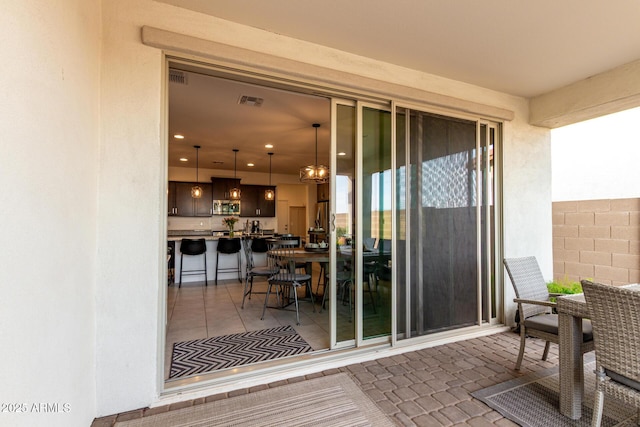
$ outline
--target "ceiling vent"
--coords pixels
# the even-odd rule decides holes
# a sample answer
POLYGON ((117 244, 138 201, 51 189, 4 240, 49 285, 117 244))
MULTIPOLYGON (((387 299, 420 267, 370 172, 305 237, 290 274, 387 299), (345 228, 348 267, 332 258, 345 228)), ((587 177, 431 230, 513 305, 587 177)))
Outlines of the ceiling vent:
POLYGON ((257 107, 261 107, 263 103, 264 99, 263 98, 248 96, 241 96, 238 101, 239 104, 257 107))
POLYGON ((187 77, 186 73, 178 70, 170 69, 169 72, 169 82, 178 84, 187 85, 187 77))

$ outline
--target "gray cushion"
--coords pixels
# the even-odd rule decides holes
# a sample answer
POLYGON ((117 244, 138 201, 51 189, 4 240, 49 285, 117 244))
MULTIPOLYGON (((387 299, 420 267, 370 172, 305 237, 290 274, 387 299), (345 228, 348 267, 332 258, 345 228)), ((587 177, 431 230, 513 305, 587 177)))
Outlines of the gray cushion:
POLYGON ((605 374, 613 380, 617 382, 639 391, 640 393, 640 382, 639 382, 610 370, 605 369, 605 374))
MULTIPOLYGON (((543 314, 541 315, 531 316, 524 321, 525 328, 530 328, 557 335, 558 333, 558 314, 543 314)), ((583 319, 583 341, 589 341, 593 340, 593 335, 591 322, 587 319, 583 319)))

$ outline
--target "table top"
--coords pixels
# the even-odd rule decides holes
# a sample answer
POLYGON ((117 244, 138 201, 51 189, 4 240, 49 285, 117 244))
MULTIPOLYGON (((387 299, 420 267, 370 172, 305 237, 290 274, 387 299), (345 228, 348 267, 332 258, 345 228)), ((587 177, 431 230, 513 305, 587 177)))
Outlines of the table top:
MULTIPOLYGON (((587 308, 586 301, 583 293, 579 294, 565 295, 557 297, 557 309, 558 313, 567 314, 578 317, 589 317, 589 312, 587 308)), ((640 284, 630 284, 621 286, 621 287, 635 291, 640 291, 640 284)))

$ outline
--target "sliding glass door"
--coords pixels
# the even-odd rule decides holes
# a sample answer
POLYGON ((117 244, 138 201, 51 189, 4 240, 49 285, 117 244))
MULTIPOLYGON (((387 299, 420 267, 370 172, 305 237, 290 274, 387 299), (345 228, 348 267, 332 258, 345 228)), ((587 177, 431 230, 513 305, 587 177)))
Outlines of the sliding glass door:
POLYGON ((407 108, 385 108, 363 103, 338 103, 334 101, 333 196, 335 210, 333 214, 334 263, 332 297, 336 332, 333 347, 345 344, 358 346, 370 342, 386 342, 496 322, 498 302, 495 277, 496 226, 495 195, 497 191, 493 157, 499 129, 497 124, 425 112, 407 108))
POLYGON ((362 240, 361 249, 358 253, 360 278, 359 285, 360 306, 362 315, 362 339, 367 340, 380 337, 385 337, 391 335, 392 281, 391 268, 392 248, 392 162, 391 137, 392 127, 390 111, 363 105, 360 110, 361 114, 361 190, 360 229, 362 240))
POLYGON ((494 141, 496 137, 496 125, 481 124, 475 121, 406 109, 397 109, 396 114, 396 204, 397 220, 396 235, 399 259, 405 261, 397 271, 398 295, 397 306, 399 315, 397 329, 400 337, 418 336, 490 322, 496 313, 494 271, 495 233, 493 159, 494 141))

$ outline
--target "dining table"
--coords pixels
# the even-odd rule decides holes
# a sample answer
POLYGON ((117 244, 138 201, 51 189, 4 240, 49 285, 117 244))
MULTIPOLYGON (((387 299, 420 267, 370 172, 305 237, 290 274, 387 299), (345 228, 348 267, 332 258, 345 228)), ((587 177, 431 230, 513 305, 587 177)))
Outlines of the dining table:
MULTIPOLYGON (((580 347, 582 340, 582 318, 589 318, 589 311, 583 293, 558 297, 556 309, 558 313, 559 331, 559 352, 560 362, 559 371, 560 393, 560 413, 574 420, 580 419, 582 414, 582 404, 584 396, 584 370, 583 357, 580 347)), ((630 284, 623 287, 640 292, 640 284, 630 284)))

